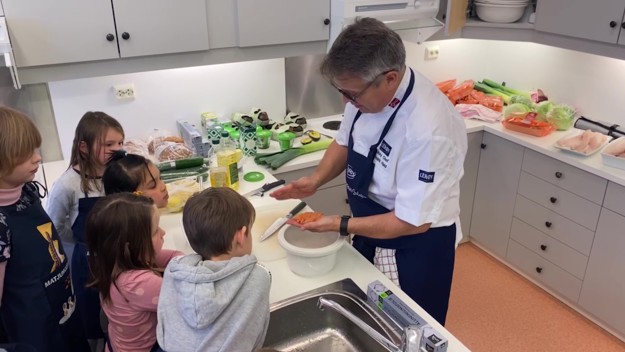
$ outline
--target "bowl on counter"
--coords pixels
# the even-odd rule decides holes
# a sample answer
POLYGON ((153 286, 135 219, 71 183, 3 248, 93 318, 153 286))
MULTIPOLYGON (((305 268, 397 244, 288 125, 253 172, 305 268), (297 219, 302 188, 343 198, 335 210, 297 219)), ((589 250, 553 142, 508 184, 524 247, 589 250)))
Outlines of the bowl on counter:
POLYGON ((517 21, 523 17, 528 2, 521 3, 501 1, 497 3, 491 2, 480 2, 476 1, 475 4, 478 18, 485 22, 498 23, 512 23, 517 21))
POLYGON ((278 241, 281 246, 286 252, 287 265, 291 271, 300 276, 309 277, 322 275, 330 271, 334 268, 336 260, 336 254, 345 242, 345 239, 336 232, 326 232, 316 233, 303 230, 296 226, 286 225, 279 230, 278 237, 278 241))

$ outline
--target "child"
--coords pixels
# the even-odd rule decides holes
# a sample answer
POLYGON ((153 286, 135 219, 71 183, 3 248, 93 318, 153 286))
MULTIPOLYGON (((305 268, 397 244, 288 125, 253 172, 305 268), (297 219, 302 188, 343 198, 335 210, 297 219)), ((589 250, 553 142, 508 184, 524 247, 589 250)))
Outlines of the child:
POLYGON ((271 280, 270 273, 258 263, 256 257, 250 254, 252 247, 251 228, 255 215, 254 208, 249 201, 230 188, 208 188, 191 197, 185 205, 183 212, 183 226, 189 242, 196 254, 174 258, 166 268, 158 308, 157 338, 160 345, 168 352, 185 351, 252 351, 262 347, 269 321, 269 295, 271 280))
POLYGON ((102 342, 104 336, 99 323, 100 306, 97 291, 85 287, 89 277, 89 272, 87 258, 87 249, 84 232, 86 217, 95 203, 104 193, 101 179, 107 161, 113 151, 121 149, 124 138, 124 131, 118 121, 103 112, 87 112, 81 118, 76 128, 73 143, 69 167, 53 185, 47 205, 50 216, 64 242, 70 244, 75 241, 71 255, 72 278, 76 294, 76 302, 77 310, 82 318, 87 337, 92 345, 102 342))
POLYGON ((166 207, 169 198, 166 185, 160 178, 160 171, 151 161, 142 156, 128 153, 123 150, 113 152, 104 172, 102 179, 106 195, 122 192, 140 192, 140 194, 152 199, 158 208, 162 208, 166 207))
POLYGON ((162 270, 173 257, 183 253, 172 250, 162 249, 165 233, 159 226, 160 215, 153 201, 149 198, 128 193, 118 193, 104 197, 98 201, 88 217, 86 229, 88 246, 90 250, 89 262, 93 275, 91 286, 95 287, 100 293, 102 308, 108 319, 109 349, 117 352, 158 350, 156 343, 157 306, 162 282, 162 270))
POLYGON ((69 263, 55 227, 42 207, 38 187, 33 181, 41 160, 38 149, 41 144, 41 135, 31 120, 21 112, 5 107, 0 107, 0 301, 0 314, 9 342, 30 345, 38 352, 55 351, 85 351, 88 347, 80 326, 78 315, 74 313, 73 305, 74 297, 70 278, 69 263))

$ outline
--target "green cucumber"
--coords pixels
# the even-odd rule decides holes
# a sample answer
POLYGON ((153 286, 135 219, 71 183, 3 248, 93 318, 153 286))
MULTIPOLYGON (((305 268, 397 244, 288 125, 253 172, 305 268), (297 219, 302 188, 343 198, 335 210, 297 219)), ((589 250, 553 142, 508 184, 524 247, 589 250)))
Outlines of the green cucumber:
POLYGON ((178 170, 201 166, 204 164, 204 158, 200 157, 191 157, 193 158, 188 158, 171 161, 163 162, 157 164, 157 166, 160 171, 173 170, 178 170))

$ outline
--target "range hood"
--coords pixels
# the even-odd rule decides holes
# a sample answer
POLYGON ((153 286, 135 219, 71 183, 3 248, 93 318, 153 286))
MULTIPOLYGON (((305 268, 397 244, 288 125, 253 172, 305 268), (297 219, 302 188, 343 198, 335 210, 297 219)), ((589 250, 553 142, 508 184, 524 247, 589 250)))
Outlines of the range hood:
POLYGON ((7 27, 6 20, 4 16, 0 16, 0 66, 8 67, 12 77, 13 83, 15 89, 21 89, 21 86, 15 65, 15 61, 7 27))
POLYGON ((443 28, 443 23, 436 19, 439 10, 440 0, 331 0, 330 40, 328 42, 328 50, 344 27, 354 22, 357 17, 372 17, 378 19, 397 32, 405 40, 421 43, 443 28))

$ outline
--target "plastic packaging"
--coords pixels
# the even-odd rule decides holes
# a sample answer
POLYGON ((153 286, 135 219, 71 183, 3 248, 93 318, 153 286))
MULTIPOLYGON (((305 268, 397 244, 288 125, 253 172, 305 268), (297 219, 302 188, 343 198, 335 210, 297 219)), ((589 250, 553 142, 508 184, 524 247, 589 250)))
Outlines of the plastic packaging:
POLYGON ((252 157, 256 155, 256 126, 253 125, 249 126, 242 126, 240 129, 240 141, 239 146, 245 156, 252 156, 252 157))
POLYGON ((278 139, 281 151, 282 150, 286 150, 292 147, 293 145, 293 141, 296 136, 294 133, 290 132, 283 132, 278 135, 278 139))
POLYGON ((541 122, 536 119, 537 115, 536 113, 530 112, 531 113, 512 114, 502 120, 504 127, 511 130, 539 137, 546 136, 556 129, 554 126, 545 122, 541 122))
POLYGON ((256 132, 256 136, 257 148, 260 149, 268 149, 270 145, 270 141, 272 133, 270 131, 266 130, 262 129, 264 130, 258 131, 256 132))

